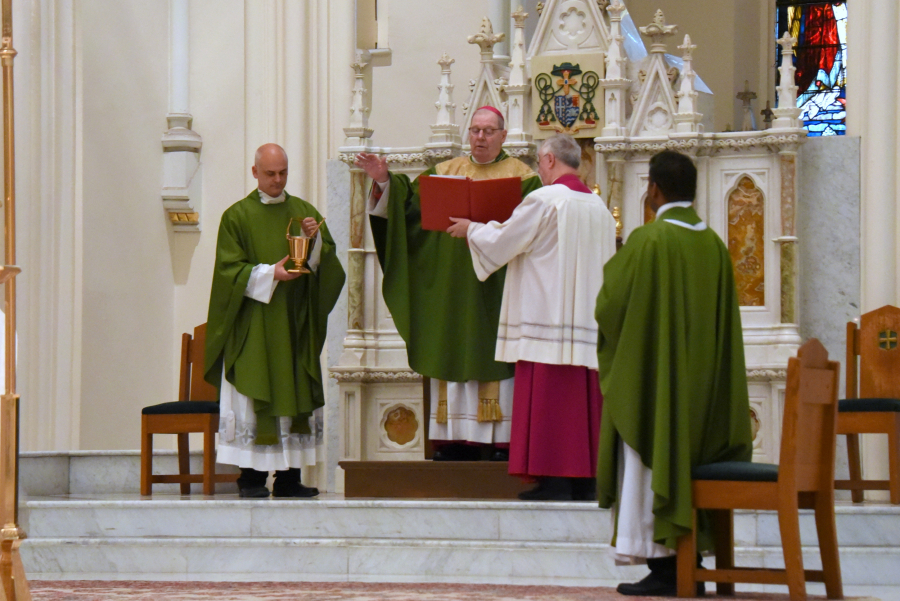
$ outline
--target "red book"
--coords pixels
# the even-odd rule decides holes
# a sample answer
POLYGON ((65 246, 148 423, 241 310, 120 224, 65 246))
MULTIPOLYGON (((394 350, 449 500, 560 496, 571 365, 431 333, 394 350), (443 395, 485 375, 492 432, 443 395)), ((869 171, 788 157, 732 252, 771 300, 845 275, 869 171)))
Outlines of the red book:
POLYGON ((521 203, 521 178, 516 177, 484 180, 474 180, 460 176, 421 176, 419 183, 422 230, 445 231, 452 225, 450 217, 465 218, 475 222, 486 223, 490 221, 504 222, 511 216, 513 211, 521 203))

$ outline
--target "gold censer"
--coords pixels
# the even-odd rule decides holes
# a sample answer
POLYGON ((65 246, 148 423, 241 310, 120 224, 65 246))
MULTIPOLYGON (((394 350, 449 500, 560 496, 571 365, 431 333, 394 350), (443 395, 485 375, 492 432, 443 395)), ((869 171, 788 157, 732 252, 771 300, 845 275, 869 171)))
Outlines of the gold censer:
POLYGON ((308 258, 310 245, 320 226, 324 223, 325 219, 318 223, 310 236, 301 235, 293 237, 290 233, 291 224, 295 221, 302 224, 302 220, 292 217, 289 221, 287 228, 286 235, 289 246, 289 255, 295 266, 295 269, 287 269, 288 273, 297 273, 304 274, 311 273, 306 267, 306 263, 308 258))

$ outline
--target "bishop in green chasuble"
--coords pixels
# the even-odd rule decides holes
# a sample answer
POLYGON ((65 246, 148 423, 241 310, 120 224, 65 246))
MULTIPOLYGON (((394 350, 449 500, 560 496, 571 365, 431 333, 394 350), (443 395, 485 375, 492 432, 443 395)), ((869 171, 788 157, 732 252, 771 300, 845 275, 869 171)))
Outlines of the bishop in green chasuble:
MULTIPOLYGON (((505 267, 481 283, 476 276, 466 242, 444 232, 426 231, 421 228, 421 221, 418 177, 412 181, 405 174, 387 173, 386 163, 374 155, 359 155, 357 162, 376 182, 369 205, 370 221, 379 260, 383 270, 383 297, 400 335, 406 343, 409 365, 416 372, 433 379, 430 433, 432 439, 508 444, 514 365, 495 361, 496 340, 504 285, 505 267), (501 405, 492 410, 488 400, 501 405), (497 397, 508 398, 508 406, 497 397)), ((540 179, 527 165, 501 151, 506 132, 494 109, 482 109, 474 113, 470 135, 473 156, 459 157, 440 163, 421 175, 463 175, 476 180, 515 177, 522 178, 522 197, 541 186, 540 179)))
MULTIPOLYGON (((693 198, 695 185, 689 186, 689 194, 664 196, 657 189, 652 196, 659 197, 656 220, 633 231, 620 251, 604 266, 604 283, 597 300, 596 316, 599 327, 598 358, 603 403, 598 460, 598 497, 601 508, 617 505, 617 529, 613 544, 618 559, 667 557, 675 547, 676 539, 691 530, 691 467, 712 462, 750 459, 752 453, 747 385, 740 314, 729 252, 719 237, 699 217, 690 202, 667 202, 668 198, 693 198), (640 522, 652 525, 652 531, 642 528, 640 522)), ((700 548, 711 548, 711 540, 701 519, 700 548)), ((664 594, 639 588, 626 594, 664 594)), ((655 185, 652 160, 648 199, 655 185)), ((671 588, 674 592, 674 565, 671 561, 671 588)), ((638 587, 646 581, 620 587, 638 587)), ((656 176, 663 182, 665 173, 656 176)))
MULTIPOLYGON (((276 496, 309 496, 293 494, 299 483, 282 481, 289 493, 279 494, 279 475, 300 467, 304 451, 311 451, 314 464, 314 449, 300 449, 300 438, 310 440, 310 418, 314 410, 325 404, 320 357, 325 343, 327 318, 342 289, 346 275, 336 255, 335 243, 324 223, 317 231, 309 259, 310 273, 297 276, 286 272, 285 261, 289 249, 285 234, 290 219, 305 220, 304 232, 313 226, 309 218, 321 223, 322 217, 312 205, 283 191, 287 175, 286 155, 280 147, 265 144, 257 154, 254 175, 260 167, 260 187, 224 211, 219 228, 208 316, 204 379, 219 388, 222 410, 218 461, 262 472, 276 470, 276 496), (280 160, 284 166, 265 175, 262 166, 280 160)), ((266 492, 263 472, 255 492, 266 492)))

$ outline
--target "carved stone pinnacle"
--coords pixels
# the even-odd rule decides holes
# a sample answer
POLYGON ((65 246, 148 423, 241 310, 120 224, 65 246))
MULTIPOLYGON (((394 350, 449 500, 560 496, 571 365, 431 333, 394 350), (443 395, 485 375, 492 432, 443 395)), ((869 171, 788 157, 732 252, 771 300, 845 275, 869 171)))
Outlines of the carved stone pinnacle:
POLYGON ((455 59, 449 57, 449 56, 445 51, 437 62, 441 66, 443 71, 448 71, 453 63, 455 63, 455 59))
POLYGON ((528 13, 524 12, 524 7, 520 5, 517 10, 510 15, 515 22, 515 28, 524 28, 525 19, 528 17, 528 13))
POLYGON ((789 55, 794 55, 794 47, 798 41, 797 38, 792 37, 788 32, 784 32, 786 33, 781 38, 777 40, 777 43, 782 46, 783 52, 789 55))
POLYGON ((698 47, 692 44, 691 40, 689 35, 685 35, 683 45, 677 47, 684 51, 683 58, 686 61, 692 60, 692 52, 698 47))
POLYGON ((468 43, 472 44, 476 44, 480 46, 483 52, 492 51, 493 46, 505 39, 505 33, 494 34, 491 22, 487 17, 483 17, 481 29, 479 33, 468 37, 468 43))
POLYGON ((610 4, 606 7, 606 11, 609 13, 612 20, 621 21, 621 15, 626 9, 623 3, 619 0, 612 0, 614 1, 607 4, 610 4))
POLYGON ((665 18, 662 10, 658 9, 655 14, 653 22, 647 26, 639 28, 641 33, 646 36, 651 38, 654 46, 663 46, 665 38, 673 35, 677 29, 677 25, 666 25, 665 18))

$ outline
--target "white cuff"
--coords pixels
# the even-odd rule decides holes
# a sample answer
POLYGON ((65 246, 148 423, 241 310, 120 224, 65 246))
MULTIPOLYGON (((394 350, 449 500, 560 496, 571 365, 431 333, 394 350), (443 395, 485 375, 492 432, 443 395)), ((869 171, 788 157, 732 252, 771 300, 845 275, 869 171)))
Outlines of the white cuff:
POLYGON ((312 272, 316 272, 321 259, 321 249, 322 245, 321 232, 317 230, 313 245, 313 250, 307 260, 307 266, 312 272))
POLYGON ((278 282, 274 279, 275 265, 259 264, 253 267, 244 295, 245 296, 265 304, 270 302, 273 294, 278 282))
POLYGON ((384 183, 374 182, 374 184, 378 186, 381 191, 381 195, 379 199, 374 199, 374 186, 368 198, 367 205, 367 212, 371 215, 382 218, 388 218, 388 204, 390 180, 384 183))

